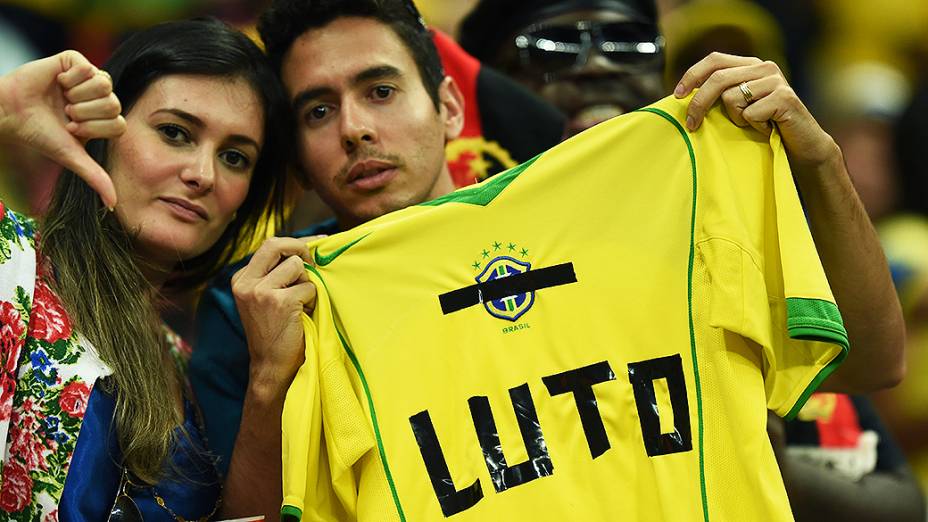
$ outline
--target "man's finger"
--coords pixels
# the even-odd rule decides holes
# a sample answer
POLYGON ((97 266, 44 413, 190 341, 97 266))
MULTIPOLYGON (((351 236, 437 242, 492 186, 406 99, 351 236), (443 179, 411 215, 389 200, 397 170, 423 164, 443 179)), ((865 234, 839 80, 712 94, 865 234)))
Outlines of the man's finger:
POLYGON ((779 106, 777 102, 768 97, 751 104, 743 111, 742 115, 747 123, 752 127, 765 135, 769 136, 772 131, 772 125, 771 120, 775 118, 779 106))
POLYGON ((267 287, 278 289, 287 288, 296 284, 309 281, 308 276, 304 267, 303 260, 298 256, 294 255, 286 258, 268 273, 263 279, 261 284, 267 287))
POLYGON ((301 303, 304 308, 304 312, 307 307, 311 310, 314 308, 317 292, 315 285, 309 281, 305 281, 283 290, 287 296, 301 303))
POLYGON ((744 66, 760 63, 762 62, 758 58, 733 55, 722 53, 714 52, 695 64, 686 71, 674 90, 674 95, 678 98, 686 97, 693 89, 701 87, 708 78, 715 72, 721 69, 744 66))
POLYGON ((310 256, 309 251, 305 244, 302 240, 296 238, 280 237, 276 237, 265 240, 257 250, 251 260, 246 266, 247 273, 247 277, 256 278, 260 278, 267 274, 279 264, 282 257, 297 256, 302 259, 306 259, 310 256))
POLYGON ((775 82, 779 80, 774 69, 763 62, 733 67, 717 70, 710 75, 696 94, 694 94, 688 105, 686 123, 689 130, 693 131, 700 126, 706 114, 725 91, 738 87, 741 83, 746 82, 752 93, 751 101, 755 100, 770 93, 758 87, 758 91, 753 91, 757 80, 763 78, 772 78, 775 82))

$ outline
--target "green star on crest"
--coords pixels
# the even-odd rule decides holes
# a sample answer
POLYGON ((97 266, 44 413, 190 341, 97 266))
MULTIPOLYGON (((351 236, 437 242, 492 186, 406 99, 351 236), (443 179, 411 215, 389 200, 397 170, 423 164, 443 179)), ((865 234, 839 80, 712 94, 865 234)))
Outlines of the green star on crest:
POLYGON ((516 246, 514 243, 509 243, 508 246, 507 245, 509 251, 511 252, 515 250, 516 246))
POLYGON ((500 249, 502 245, 498 242, 494 242, 492 246, 493 246, 494 250, 495 251, 500 249))
POLYGON ((474 269, 479 269, 480 267, 480 263, 479 261, 475 261, 472 265, 474 269))
POLYGON ((483 259, 484 258, 488 258, 489 256, 489 250, 488 252, 485 248, 482 252, 483 259))
POLYGON ((528 252, 529 251, 525 248, 522 248, 520 252, 521 256, 523 257, 527 256, 528 252))

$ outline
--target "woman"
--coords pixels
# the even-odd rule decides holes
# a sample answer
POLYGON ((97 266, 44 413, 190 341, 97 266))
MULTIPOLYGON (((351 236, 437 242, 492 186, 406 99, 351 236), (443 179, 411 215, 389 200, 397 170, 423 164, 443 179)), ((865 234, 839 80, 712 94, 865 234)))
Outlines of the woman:
POLYGON ((185 384, 185 346, 158 320, 159 293, 202 283, 244 243, 252 241, 265 215, 280 216, 284 181, 283 148, 289 141, 286 96, 260 50, 242 34, 213 19, 162 24, 136 34, 117 49, 102 74, 74 52, 28 65, 0 79, 0 140, 27 142, 69 167, 60 179, 42 226, 3 208, 0 217, 0 441, 5 441, 0 492, 0 518, 81 520, 126 519, 164 520, 209 518, 218 512, 220 488, 185 384), (74 138, 110 138, 91 141, 86 150, 108 175, 79 151, 74 138))

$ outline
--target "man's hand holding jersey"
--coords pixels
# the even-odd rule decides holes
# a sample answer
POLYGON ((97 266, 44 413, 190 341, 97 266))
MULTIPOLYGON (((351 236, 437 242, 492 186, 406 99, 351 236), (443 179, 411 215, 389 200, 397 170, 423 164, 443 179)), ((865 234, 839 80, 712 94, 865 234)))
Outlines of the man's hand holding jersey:
POLYGON ((286 393, 297 371, 304 361, 305 347, 301 313, 312 311, 316 300, 316 289, 307 276, 303 261, 311 262, 312 258, 306 243, 320 236, 303 238, 276 237, 266 240, 248 263, 231 278, 232 291, 242 322, 249 350, 249 380, 243 405, 241 422, 224 488, 223 514, 258 513, 276 513, 280 508, 281 482, 281 418, 286 393))
POLYGON ((316 301, 316 289, 307 276, 303 262, 312 263, 312 256, 306 245, 312 238, 275 237, 264 242, 247 265, 237 272, 232 278, 232 290, 242 321, 248 344, 250 359, 250 386, 261 386, 271 393, 285 392, 297 370, 303 362, 304 344, 302 323, 299 316, 305 311, 311 313, 316 301))
POLYGON ((825 382, 821 389, 857 393, 895 386, 905 374, 904 349, 904 325, 901 310, 876 233, 850 180, 841 150, 832 137, 822 128, 799 98, 775 63, 756 58, 713 53, 694 65, 686 72, 673 93, 680 99, 699 87, 690 102, 687 113, 687 128, 696 133, 707 112, 719 102, 735 126, 750 126, 768 136, 775 124, 780 132, 789 161, 805 206, 810 228, 847 330, 851 346, 847 360, 825 382))

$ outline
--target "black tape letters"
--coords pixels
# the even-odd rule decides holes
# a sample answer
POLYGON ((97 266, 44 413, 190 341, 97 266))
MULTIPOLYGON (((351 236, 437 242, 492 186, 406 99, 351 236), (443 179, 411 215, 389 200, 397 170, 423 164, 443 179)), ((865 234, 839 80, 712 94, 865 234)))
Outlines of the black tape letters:
POLYGON ((456 490, 429 414, 427 410, 412 416, 409 420, 420 450, 426 469, 444 515, 447 517, 470 508, 483 498, 483 492, 478 478, 473 484, 461 490, 456 490))
POLYGON ((508 465, 503 453, 495 421, 487 397, 483 396, 471 397, 468 401, 477 435, 493 483, 498 493, 505 490, 553 473, 553 467, 541 429, 529 388, 527 383, 509 390, 510 396, 528 457, 526 461, 512 466, 508 465))
POLYGON ((607 361, 603 361, 592 365, 541 378, 552 396, 572 392, 574 397, 581 422, 593 460, 601 455, 611 447, 607 436, 593 389, 593 385, 615 380, 615 375, 607 361))
POLYGON ((649 457, 688 451, 692 449, 691 431, 685 379, 680 354, 628 364, 629 379, 633 388, 644 444, 649 457), (654 380, 666 378, 674 421, 673 431, 669 433, 661 433, 659 413, 654 385, 654 380))

